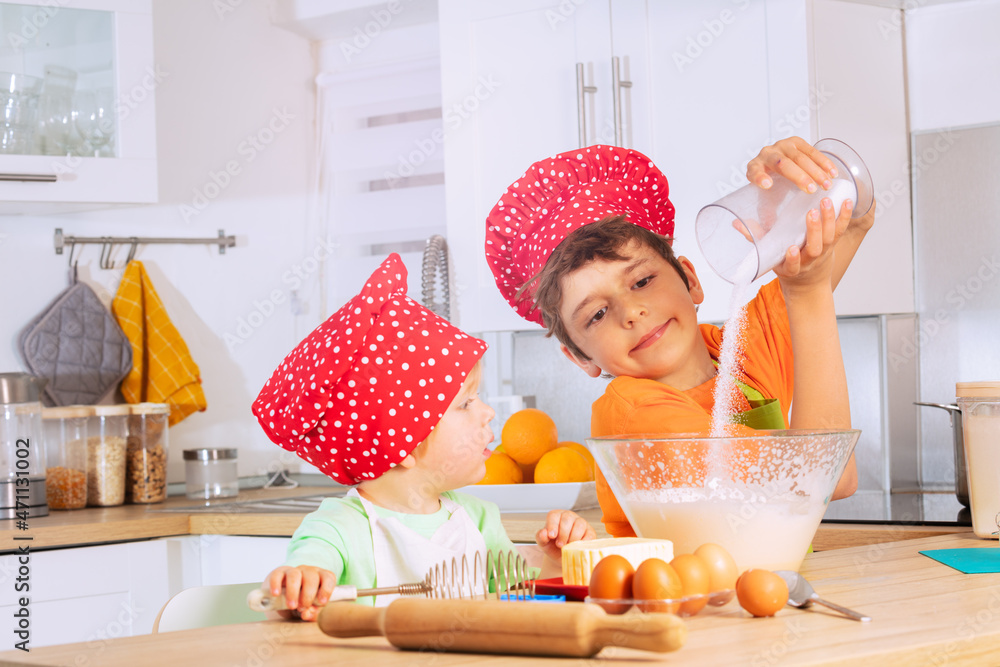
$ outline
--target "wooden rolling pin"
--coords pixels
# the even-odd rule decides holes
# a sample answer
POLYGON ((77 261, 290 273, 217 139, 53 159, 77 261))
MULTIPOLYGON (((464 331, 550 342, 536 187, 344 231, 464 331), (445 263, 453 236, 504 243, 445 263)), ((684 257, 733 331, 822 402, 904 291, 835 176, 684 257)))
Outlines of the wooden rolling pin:
POLYGON ((547 656, 591 657, 607 646, 617 646, 660 652, 679 650, 686 638, 686 627, 681 619, 671 614, 631 614, 619 616, 608 615, 601 607, 591 604, 427 599, 423 598, 401 598, 380 609, 352 603, 332 603, 324 606, 318 617, 318 625, 325 634, 340 638, 384 635, 393 646, 405 649, 547 656))

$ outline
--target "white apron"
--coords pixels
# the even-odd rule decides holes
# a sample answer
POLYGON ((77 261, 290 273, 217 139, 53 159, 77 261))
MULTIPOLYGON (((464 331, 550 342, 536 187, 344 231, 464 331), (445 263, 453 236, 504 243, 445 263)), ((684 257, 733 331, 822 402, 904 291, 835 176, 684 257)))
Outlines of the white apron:
MULTIPOLYGON (((442 495, 440 499, 443 506, 451 514, 448 520, 438 528, 429 540, 394 517, 381 517, 373 504, 361 496, 355 487, 345 495, 359 498, 366 513, 371 528, 377 587, 395 586, 400 584, 421 582, 435 566, 447 563, 450 570, 453 557, 460 568, 464 555, 469 565, 470 574, 477 552, 482 560, 486 558, 486 547, 484 538, 463 507, 442 495)), ((385 606, 400 595, 378 595, 374 602, 375 606, 385 606)), ((475 594, 484 594, 482 584, 476 583, 475 594)))

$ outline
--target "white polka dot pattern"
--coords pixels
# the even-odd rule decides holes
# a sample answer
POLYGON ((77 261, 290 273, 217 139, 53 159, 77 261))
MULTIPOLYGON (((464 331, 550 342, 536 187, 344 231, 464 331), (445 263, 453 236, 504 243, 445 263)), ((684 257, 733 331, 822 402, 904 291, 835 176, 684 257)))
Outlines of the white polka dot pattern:
POLYGON ((663 235, 671 236, 674 228, 674 208, 668 198, 668 183, 661 171, 644 155, 636 151, 617 147, 596 145, 563 153, 536 163, 511 185, 487 217, 485 253, 497 285, 506 300, 524 319, 541 324, 541 317, 529 294, 516 299, 515 294, 526 282, 540 271, 555 248, 573 230, 611 215, 625 214, 629 221, 663 235))
POLYGON ((406 296, 406 270, 399 255, 392 253, 371 276, 361 292, 307 336, 283 361, 261 390, 251 409, 269 438, 286 450, 292 451, 340 483, 351 485, 378 477, 408 455, 430 433, 457 394, 469 371, 485 352, 487 343, 468 335, 406 296))

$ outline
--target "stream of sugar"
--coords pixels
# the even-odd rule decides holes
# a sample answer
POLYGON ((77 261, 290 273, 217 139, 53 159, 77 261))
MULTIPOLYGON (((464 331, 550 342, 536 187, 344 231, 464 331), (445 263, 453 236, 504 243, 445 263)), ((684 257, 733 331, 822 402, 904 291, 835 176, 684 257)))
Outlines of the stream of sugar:
POLYGON ((719 360, 718 374, 713 394, 714 404, 709 437, 720 437, 726 435, 726 426, 731 423, 731 418, 736 412, 734 398, 736 373, 738 372, 738 356, 743 347, 746 324, 746 296, 758 266, 756 253, 752 250, 740 264, 734 275, 733 286, 719 360))

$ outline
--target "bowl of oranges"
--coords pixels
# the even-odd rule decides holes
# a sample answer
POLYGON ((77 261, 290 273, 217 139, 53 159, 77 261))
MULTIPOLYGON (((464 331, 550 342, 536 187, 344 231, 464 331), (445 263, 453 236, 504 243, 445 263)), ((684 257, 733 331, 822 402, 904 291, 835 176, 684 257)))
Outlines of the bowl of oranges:
POLYGON ((556 509, 585 509, 598 507, 595 484, 596 463, 593 456, 585 446, 577 442, 560 440, 557 426, 552 418, 541 409, 527 408, 513 413, 502 426, 500 443, 486 462, 486 475, 477 485, 464 487, 461 491, 496 503, 502 511, 529 512, 556 509))

